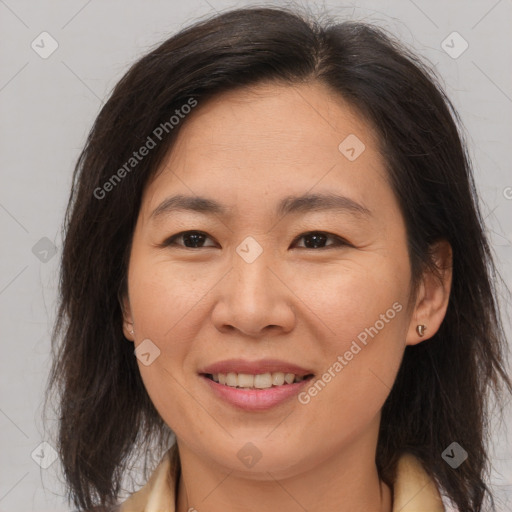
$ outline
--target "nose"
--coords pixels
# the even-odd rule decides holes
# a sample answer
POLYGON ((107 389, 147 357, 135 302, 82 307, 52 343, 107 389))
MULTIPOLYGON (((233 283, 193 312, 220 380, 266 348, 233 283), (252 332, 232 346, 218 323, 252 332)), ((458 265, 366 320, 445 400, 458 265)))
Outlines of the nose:
POLYGON ((286 281, 279 273, 278 265, 263 252, 256 260, 250 263, 235 253, 232 268, 216 288, 216 303, 212 313, 212 320, 215 326, 220 332, 227 333, 236 331, 250 337, 257 338, 273 336, 289 332, 293 329, 296 319, 293 303, 294 295, 286 281))

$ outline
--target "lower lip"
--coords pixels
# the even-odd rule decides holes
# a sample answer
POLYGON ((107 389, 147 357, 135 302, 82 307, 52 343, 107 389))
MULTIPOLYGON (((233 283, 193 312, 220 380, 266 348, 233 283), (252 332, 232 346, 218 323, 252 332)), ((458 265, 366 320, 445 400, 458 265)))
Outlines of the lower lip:
POLYGON ((295 383, 282 385, 264 389, 250 389, 236 388, 221 384, 212 380, 202 374, 201 376, 206 382, 217 396, 234 406, 247 411, 260 411, 267 410, 284 402, 293 396, 298 394, 302 388, 308 385, 311 378, 295 383))

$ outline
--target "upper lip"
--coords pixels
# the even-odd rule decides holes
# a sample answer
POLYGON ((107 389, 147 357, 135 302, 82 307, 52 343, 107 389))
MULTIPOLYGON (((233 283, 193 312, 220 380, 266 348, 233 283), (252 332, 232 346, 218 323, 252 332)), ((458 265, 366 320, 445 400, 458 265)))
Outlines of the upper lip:
POLYGON ((232 373, 258 374, 278 372, 288 373, 292 373, 298 376, 303 376, 314 373, 309 370, 292 363, 275 359, 263 359, 255 361, 251 361, 240 359, 228 359, 230 360, 219 361, 206 366, 199 370, 199 373, 205 374, 232 373))

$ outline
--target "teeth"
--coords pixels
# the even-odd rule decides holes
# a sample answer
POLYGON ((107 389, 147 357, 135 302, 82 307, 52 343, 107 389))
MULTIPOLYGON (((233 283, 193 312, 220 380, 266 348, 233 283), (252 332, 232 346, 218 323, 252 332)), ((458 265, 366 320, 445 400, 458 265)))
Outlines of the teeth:
POLYGON ((226 376, 226 385, 233 387, 236 387, 238 382, 237 381, 237 374, 233 373, 228 373, 226 376))
POLYGON ((300 382, 304 380, 304 376, 297 376, 292 373, 277 372, 260 374, 253 375, 241 373, 239 374, 231 372, 226 374, 220 373, 212 375, 212 378, 215 382, 232 387, 246 388, 267 389, 273 386, 279 386, 296 382, 300 382))
POLYGON ((292 373, 286 373, 285 376, 285 381, 289 384, 293 383, 294 379, 295 379, 295 375, 292 373))
MULTIPOLYGON (((254 376, 254 387, 258 389, 263 389, 272 387, 272 377, 270 373, 266 373, 264 374, 258 374, 254 376)), ((240 387, 242 387, 241 384, 240 387)))
POLYGON ((285 378, 284 373, 280 372, 277 372, 272 374, 272 384, 275 386, 283 385, 285 381, 285 378))
POLYGON ((245 388, 252 387, 254 386, 255 376, 248 374, 238 374, 238 379, 237 383, 239 387, 243 387, 245 388))

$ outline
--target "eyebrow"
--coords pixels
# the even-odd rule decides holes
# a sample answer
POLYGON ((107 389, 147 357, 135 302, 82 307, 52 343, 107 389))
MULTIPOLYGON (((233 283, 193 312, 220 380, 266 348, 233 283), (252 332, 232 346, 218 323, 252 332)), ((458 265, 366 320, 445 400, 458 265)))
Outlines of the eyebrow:
MULTIPOLYGON (((307 194, 299 196, 290 195, 284 198, 279 202, 274 213, 275 217, 282 217, 295 213, 304 213, 320 211, 335 211, 352 214, 357 217, 364 218, 372 217, 372 213, 368 208, 348 197, 331 193, 307 194)), ((166 198, 151 212, 150 219, 154 220, 176 211, 189 211, 210 215, 231 216, 232 209, 212 199, 204 197, 183 195, 179 194, 166 198)))

